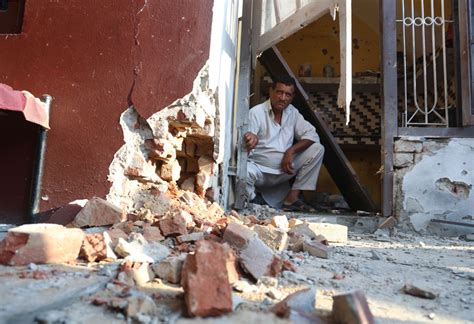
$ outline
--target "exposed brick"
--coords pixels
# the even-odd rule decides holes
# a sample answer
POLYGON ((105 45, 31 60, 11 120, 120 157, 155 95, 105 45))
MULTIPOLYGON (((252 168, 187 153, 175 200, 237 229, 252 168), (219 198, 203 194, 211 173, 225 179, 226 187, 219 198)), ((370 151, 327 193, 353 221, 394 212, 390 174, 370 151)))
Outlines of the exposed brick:
POLYGON ((181 168, 178 161, 176 160, 170 160, 170 161, 163 163, 160 169, 160 176, 163 180, 170 181, 175 181, 179 180, 180 176, 181 168))
POLYGON ((335 323, 346 323, 350 324, 354 323, 361 324, 371 324, 375 323, 374 318, 370 310, 366 299, 364 294, 360 291, 355 291, 350 293, 341 294, 333 296, 333 304, 332 315, 335 323))
POLYGON ((79 229, 67 228, 63 226, 55 224, 29 224, 14 228, 9 230, 6 237, 0 244, 0 263, 8 265, 26 265, 30 263, 55 263, 72 262, 78 257, 84 236, 83 231, 79 229))
MULTIPOLYGON (((111 247, 108 246, 103 233, 97 233, 95 234, 86 234, 85 238, 84 238, 80 253, 80 256, 89 262, 93 262, 100 261, 107 259, 115 259, 117 258, 111 247)), ((107 235, 106 231, 104 235, 107 235)))
POLYGON ((202 240, 197 243, 195 254, 188 255, 183 266, 182 277, 181 283, 183 287, 185 296, 185 301, 188 315, 204 317, 211 316, 218 316, 232 311, 232 303, 231 286, 229 283, 228 274, 226 266, 227 252, 223 245, 210 241, 202 240))
POLYGON ((91 226, 89 227, 98 226, 111 225, 116 223, 120 223, 123 219, 123 214, 121 209, 108 202, 105 200, 98 197, 95 197, 88 201, 88 202, 76 216, 72 224, 77 227, 82 227, 91 226))

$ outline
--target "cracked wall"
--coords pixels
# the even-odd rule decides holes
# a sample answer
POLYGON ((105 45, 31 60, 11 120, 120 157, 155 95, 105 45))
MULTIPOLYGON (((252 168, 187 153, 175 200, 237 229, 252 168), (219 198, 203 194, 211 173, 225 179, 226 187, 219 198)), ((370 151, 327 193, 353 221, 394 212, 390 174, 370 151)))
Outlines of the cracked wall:
MULTIPOLYGON (((123 111, 132 102, 141 116, 147 118, 191 91, 194 78, 209 57, 210 38, 213 0, 185 1, 163 0, 157 1, 145 0, 59 0, 51 1, 27 0, 25 8, 23 32, 18 35, 0 35, 0 82, 8 84, 17 89, 26 89, 38 96, 47 93, 53 96, 51 123, 52 128, 48 135, 41 205, 42 211, 63 205, 78 198, 104 197, 110 189, 107 179, 108 167, 115 153, 123 143, 118 122, 123 111)), ((12 135, 21 140, 24 135, 18 132, 12 135)), ((30 152, 34 156, 34 151, 24 153, 25 158, 30 152)))
POLYGON ((396 214, 400 221, 400 226, 404 229, 448 235, 458 235, 465 232, 470 233, 473 228, 431 222, 435 219, 474 224, 474 194, 472 189, 474 182, 474 162, 472 158, 474 151, 474 139, 463 139, 459 138, 447 139, 439 139, 416 137, 399 138, 395 143, 394 157, 396 204, 396 214))
POLYGON ((109 169, 109 180, 113 184, 106 199, 128 212, 135 212, 146 208, 155 214, 162 214, 170 208, 170 199, 178 187, 216 201, 219 165, 216 161, 219 154, 219 132, 217 127, 219 107, 216 91, 209 89, 208 65, 202 68, 195 80, 192 92, 146 119, 141 116, 134 107, 128 108, 122 115, 120 121, 123 131, 125 144, 116 153, 109 169))

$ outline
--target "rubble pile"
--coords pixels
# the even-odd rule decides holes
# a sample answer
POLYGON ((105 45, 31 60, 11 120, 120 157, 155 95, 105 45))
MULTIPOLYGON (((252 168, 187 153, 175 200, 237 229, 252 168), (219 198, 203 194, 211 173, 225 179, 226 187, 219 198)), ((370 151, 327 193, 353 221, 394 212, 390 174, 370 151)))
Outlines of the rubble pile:
MULTIPOLYGON (((347 228, 341 225, 309 223, 287 218, 283 215, 278 215, 266 220, 259 220, 254 216, 243 216, 234 211, 226 215, 220 207, 205 200, 195 193, 174 188, 169 210, 158 215, 145 208, 135 213, 129 213, 100 198, 95 197, 87 202, 80 210, 74 209, 74 219, 59 209, 63 218, 70 221, 66 226, 55 224, 32 224, 10 229, 0 245, 0 260, 2 264, 13 266, 52 263, 86 264, 90 267, 97 267, 98 271, 109 271, 113 278, 104 289, 90 297, 90 303, 115 311, 129 319, 146 322, 160 315, 159 304, 170 298, 180 302, 177 308, 178 316, 199 317, 218 316, 233 312, 243 301, 237 299, 238 294, 244 295, 250 291, 262 294, 276 303, 272 308, 268 303, 266 311, 272 311, 278 316, 291 319, 321 320, 315 309, 315 287, 294 296, 288 296, 280 286, 279 277, 289 282, 298 276, 294 258, 303 258, 299 254, 304 253, 321 258, 330 258, 330 242, 344 242, 347 238, 347 228), (155 285, 171 287, 179 292, 171 295, 161 293, 155 285)), ((58 215, 53 214, 49 219, 58 220, 58 215)))

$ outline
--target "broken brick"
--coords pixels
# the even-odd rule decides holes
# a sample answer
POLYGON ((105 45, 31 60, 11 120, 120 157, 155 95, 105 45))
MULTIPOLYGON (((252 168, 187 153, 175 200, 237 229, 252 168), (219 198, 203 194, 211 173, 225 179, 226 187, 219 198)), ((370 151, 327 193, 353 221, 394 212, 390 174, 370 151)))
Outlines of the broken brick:
POLYGON ((179 210, 179 211, 171 213, 167 215, 158 221, 159 228, 160 228, 162 233, 165 237, 170 236, 174 236, 187 234, 188 232, 187 228, 192 227, 193 223, 192 216, 184 210, 179 210))
POLYGON ((165 239, 160 230, 157 226, 153 226, 149 224, 144 224, 143 227, 143 235, 145 239, 149 242, 157 242, 162 241, 165 239))
POLYGON ((375 323, 374 318, 369 308, 365 295, 360 291, 354 291, 354 292, 336 295, 333 296, 333 306, 332 313, 333 319, 335 323, 362 324, 371 324, 375 323))
POLYGON ((281 272, 283 264, 280 258, 274 255, 272 250, 259 238, 255 232, 242 225, 232 222, 227 227, 224 235, 223 240, 235 248, 239 250, 239 262, 243 269, 250 274, 253 278, 258 279, 263 276, 274 276, 281 272))
MULTIPOLYGON (((109 247, 105 237, 109 235, 105 231, 104 234, 99 233, 93 234, 86 234, 81 247, 80 256, 89 262, 93 262, 100 261, 107 259, 115 259, 117 258, 110 245, 109 247)), ((110 237, 108 238, 108 239, 111 244, 110 237)))
POLYGON ((11 265, 26 265, 30 263, 59 263, 75 261, 79 254, 84 236, 83 230, 78 229, 74 229, 55 224, 27 224, 9 230, 4 240, 0 242, 0 264, 11 265))
POLYGON ((160 176, 163 180, 170 181, 175 181, 179 180, 181 171, 181 166, 180 166, 178 161, 176 160, 170 160, 170 161, 163 163, 160 170, 160 176))
POLYGON ((308 252, 310 255, 315 256, 321 258, 328 259, 330 256, 332 251, 330 247, 321 243, 320 243, 315 240, 308 240, 303 243, 303 251, 308 252))
POLYGON ((426 299, 435 299, 438 295, 428 290, 417 287, 409 284, 405 284, 402 289, 403 292, 409 295, 426 299))
POLYGON ((83 227, 90 226, 88 227, 110 225, 122 222, 122 210, 110 203, 105 200, 98 197, 95 197, 88 201, 88 202, 76 216, 72 224, 77 227, 83 227))
POLYGON ((88 201, 86 198, 82 200, 76 200, 68 204, 61 207, 51 214, 50 218, 45 222, 63 225, 65 226, 71 223, 79 212, 81 211, 88 201))
POLYGON ((231 286, 229 283, 228 274, 226 266, 227 254, 226 248, 221 244, 210 241, 202 240, 197 243, 195 254, 187 256, 183 266, 181 283, 184 289, 187 311, 190 316, 198 316, 202 317, 211 316, 218 316, 232 311, 232 303, 231 286))

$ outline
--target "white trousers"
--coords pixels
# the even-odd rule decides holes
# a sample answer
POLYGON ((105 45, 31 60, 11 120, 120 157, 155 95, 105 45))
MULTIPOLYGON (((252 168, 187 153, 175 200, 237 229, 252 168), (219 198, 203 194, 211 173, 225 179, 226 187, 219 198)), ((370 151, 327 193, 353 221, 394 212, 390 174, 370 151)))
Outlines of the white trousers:
POLYGON ((262 172, 258 164, 252 161, 248 161, 247 166, 247 193, 250 200, 256 197, 256 191, 260 193, 267 203, 274 208, 281 208, 284 201, 290 190, 290 185, 289 181, 293 178, 296 178, 291 188, 292 190, 315 190, 321 166, 323 161, 324 147, 319 143, 314 143, 302 152, 296 154, 293 162, 294 174, 289 174, 285 173, 279 174, 273 174, 262 172))

